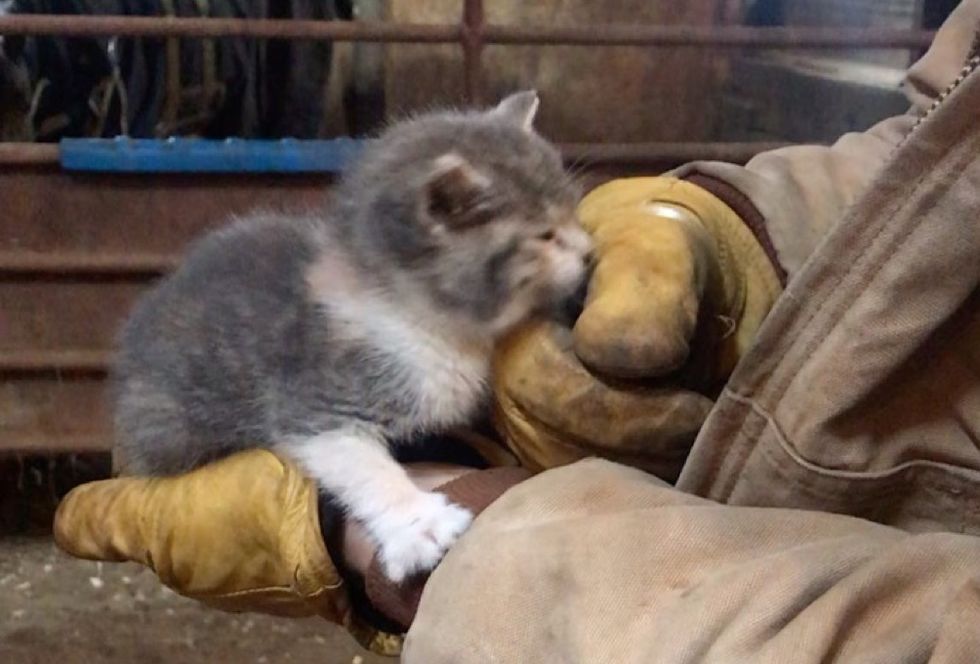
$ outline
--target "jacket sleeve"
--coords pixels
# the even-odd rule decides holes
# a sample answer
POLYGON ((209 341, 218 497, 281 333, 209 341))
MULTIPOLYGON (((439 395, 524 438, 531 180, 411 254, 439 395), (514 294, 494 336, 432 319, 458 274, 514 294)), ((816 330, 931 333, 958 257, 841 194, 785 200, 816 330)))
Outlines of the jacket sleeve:
POLYGON ((945 89, 955 81, 973 48, 980 23, 980 0, 964 0, 944 23, 927 53, 908 71, 901 87, 912 105, 906 114, 886 119, 865 131, 846 134, 831 146, 808 145, 787 147, 759 154, 744 166, 715 162, 692 162, 672 173, 705 186, 737 210, 736 201, 726 200, 734 194, 751 202, 761 217, 782 268, 791 275, 797 271, 827 230, 841 218, 847 209, 870 184, 891 153, 945 89))

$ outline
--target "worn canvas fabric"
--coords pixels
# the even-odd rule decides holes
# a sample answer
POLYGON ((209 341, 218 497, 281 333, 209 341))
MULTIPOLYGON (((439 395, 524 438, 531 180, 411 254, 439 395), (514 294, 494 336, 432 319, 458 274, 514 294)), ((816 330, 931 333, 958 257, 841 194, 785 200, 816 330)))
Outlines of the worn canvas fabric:
POLYGON ((914 534, 855 518, 811 511, 727 506, 679 492, 644 472, 604 460, 591 459, 546 472, 514 488, 487 509, 431 576, 403 650, 403 662, 433 664, 457 663, 734 664, 744 662, 782 664, 837 662, 896 664, 918 662, 975 663, 980 653, 980 586, 980 538, 946 533, 914 534))
MULTIPOLYGON (((980 75, 968 68, 954 79, 955 86, 899 140, 881 169, 873 169, 863 193, 817 246, 768 317, 753 348, 735 372, 700 434, 677 487, 726 503, 799 507, 846 513, 915 530, 980 531, 980 249, 980 75)), ((964 5, 974 26, 977 20, 977 2, 964 5)), ((792 166, 804 184, 803 162, 792 166)))

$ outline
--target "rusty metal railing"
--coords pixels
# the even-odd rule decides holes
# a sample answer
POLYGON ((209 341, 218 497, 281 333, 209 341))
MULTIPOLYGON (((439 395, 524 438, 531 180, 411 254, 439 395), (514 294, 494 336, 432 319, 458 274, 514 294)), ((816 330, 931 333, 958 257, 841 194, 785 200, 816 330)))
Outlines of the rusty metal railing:
MULTIPOLYGON (((632 165, 680 163, 695 160, 716 160, 734 163, 743 163, 760 152, 787 145, 779 142, 636 142, 632 143, 560 143, 559 147, 564 158, 569 162, 614 165, 632 165)), ((59 163, 59 146, 55 144, 12 142, 0 143, 0 165, 15 166, 35 166, 54 165, 59 163)))
POLYGON ((124 36, 133 37, 243 37, 269 39, 304 39, 346 41, 419 43, 459 43, 472 38, 483 44, 688 47, 909 49, 927 47, 935 34, 931 31, 882 28, 618 25, 573 26, 527 26, 486 24, 481 0, 464 0, 463 19, 460 24, 418 24, 276 19, 195 18, 98 15, 53 15, 41 14, 0 16, 0 35, 52 35, 70 37, 124 36))
MULTIPOLYGON (((34 239, 0 248, 0 279, 17 290, 24 284, 32 287, 23 297, 40 297, 41 302, 65 302, 42 297, 66 284, 85 285, 71 294, 85 305, 63 312, 61 304, 26 310, 16 331, 5 338, 13 342, 0 349, 0 378, 31 387, 10 390, 5 404, 14 403, 23 425, 5 430, 0 450, 87 451, 108 449, 109 429, 100 427, 98 409, 88 397, 112 361, 106 338, 94 342, 91 330, 121 311, 122 285, 143 284, 172 268, 177 259, 176 242, 188 217, 203 218, 212 211, 254 200, 264 205, 272 195, 261 196, 261 182, 242 183, 240 178, 157 183, 145 180, 138 187, 122 186, 103 201, 98 194, 109 178, 75 178, 49 169, 59 162, 59 146, 52 144, 0 142, 0 189, 9 193, 7 219, 20 219, 20 232, 34 239), (164 235, 168 241, 149 244, 112 242, 107 247, 92 239, 63 242, 61 235, 88 237, 79 231, 33 235, 24 229, 76 214, 80 218, 97 218, 100 228, 129 228, 132 216, 154 206, 153 227, 148 233, 164 235), (72 313, 85 320, 84 332, 41 334, 45 324, 61 327, 72 313), (27 397, 43 402, 43 407, 25 408, 27 397)), ((497 25, 486 22, 483 0, 462 0, 461 20, 455 24, 421 25, 331 21, 111 16, 0 15, 0 35, 59 35, 67 37, 232 37, 398 43, 458 44, 462 50, 463 91, 468 102, 483 103, 486 90, 484 52, 486 45, 533 45, 675 47, 743 49, 926 48, 934 36, 931 32, 881 29, 771 28, 704 26, 611 25, 574 27, 497 25)), ((711 159, 741 163, 776 143, 659 142, 620 144, 577 143, 560 145, 567 160, 635 170, 659 168, 697 159, 711 159)), ((324 183, 292 180, 274 187, 292 186, 290 196, 321 196, 324 183)))
MULTIPOLYGON (((457 24, 417 24, 332 21, 118 16, 12 15, 0 17, 0 35, 58 35, 66 37, 235 37, 401 43, 459 43, 463 52, 464 91, 468 103, 484 102, 482 49, 489 44, 524 45, 623 46, 765 49, 920 49, 928 46, 934 35, 934 31, 873 28, 762 28, 739 26, 664 26, 656 25, 536 26, 497 25, 486 23, 483 0, 464 0, 461 21, 457 24)), ((595 163, 658 163, 706 158, 742 162, 773 145, 769 143, 726 143, 680 142, 676 143, 602 144, 580 144, 562 147, 570 158, 586 158, 595 163)), ((31 144, 13 143, 0 146, 0 164, 41 164, 57 162, 57 150, 31 144)))

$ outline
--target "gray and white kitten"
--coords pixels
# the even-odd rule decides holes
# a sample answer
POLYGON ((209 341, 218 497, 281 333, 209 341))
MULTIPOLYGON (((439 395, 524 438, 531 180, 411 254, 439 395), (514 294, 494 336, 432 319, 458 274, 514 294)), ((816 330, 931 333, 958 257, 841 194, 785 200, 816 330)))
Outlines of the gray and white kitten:
POLYGON ((153 289, 137 306, 123 331, 114 382, 117 451, 124 473, 175 474, 247 447, 268 447, 290 456, 366 528, 376 541, 385 571, 394 581, 434 565, 471 520, 471 513, 415 486, 389 453, 389 444, 467 423, 487 396, 489 361, 495 340, 522 321, 571 293, 583 278, 590 242, 574 216, 578 194, 556 150, 531 129, 538 101, 534 91, 514 94, 489 111, 432 113, 394 125, 373 143, 338 185, 330 209, 305 216, 258 215, 240 219, 206 237, 190 250, 182 266, 153 289))

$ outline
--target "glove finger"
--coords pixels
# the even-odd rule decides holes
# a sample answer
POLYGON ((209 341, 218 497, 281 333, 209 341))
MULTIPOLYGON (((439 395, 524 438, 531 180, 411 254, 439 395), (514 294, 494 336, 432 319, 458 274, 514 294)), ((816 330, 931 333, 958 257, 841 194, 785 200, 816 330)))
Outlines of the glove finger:
POLYGON ((523 463, 536 470, 563 464, 588 456, 599 455, 640 467, 668 479, 676 474, 712 404, 711 400, 699 394, 670 386, 625 384, 598 379, 583 366, 572 351, 572 334, 556 323, 542 322, 521 330, 506 341, 498 353, 495 368, 496 421, 508 443, 523 463))
POLYGON ((115 479, 93 482, 74 488, 60 503, 54 519, 53 532, 56 544, 65 552, 79 558, 112 562, 133 561, 145 564, 146 547, 135 538, 128 536, 135 530, 119 525, 136 519, 138 515, 130 513, 128 495, 132 492, 139 480, 115 479))
POLYGON ((660 217, 655 210, 631 209, 610 212, 616 217, 604 221, 594 234, 598 259, 590 284, 584 310, 574 326, 574 350, 583 363, 602 374, 626 378, 662 376, 682 366, 688 358, 690 340, 697 326, 700 294, 705 280, 699 245, 692 237, 692 230, 688 225, 660 217))

